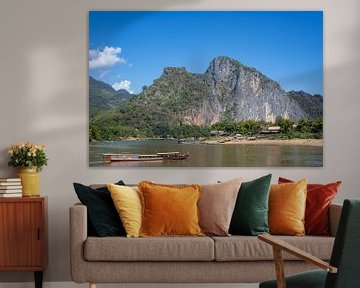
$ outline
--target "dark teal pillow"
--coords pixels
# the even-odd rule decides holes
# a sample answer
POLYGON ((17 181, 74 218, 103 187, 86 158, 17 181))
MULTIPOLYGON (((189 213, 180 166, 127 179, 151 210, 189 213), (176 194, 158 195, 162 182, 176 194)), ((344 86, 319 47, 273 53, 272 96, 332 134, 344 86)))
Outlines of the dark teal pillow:
MULTIPOLYGON (((87 207, 88 219, 89 234, 95 236, 103 237, 110 236, 126 236, 126 233, 121 221, 118 213, 115 207, 110 193, 106 187, 95 189, 89 187, 78 183, 73 183, 74 188, 77 195, 80 201, 87 207)), ((125 185, 123 181, 118 181, 120 182, 114 183, 117 185, 125 185)))
POLYGON ((230 225, 229 233, 233 235, 251 235, 255 236, 262 233, 269 233, 268 220, 268 204, 270 184, 272 174, 267 175, 249 182, 243 182, 240 187, 230 225))

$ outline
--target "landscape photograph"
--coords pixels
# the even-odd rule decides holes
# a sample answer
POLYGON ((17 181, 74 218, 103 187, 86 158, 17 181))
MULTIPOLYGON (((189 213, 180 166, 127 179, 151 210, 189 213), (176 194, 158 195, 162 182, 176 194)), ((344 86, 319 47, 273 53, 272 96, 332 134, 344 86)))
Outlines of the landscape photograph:
POLYGON ((323 167, 323 13, 319 11, 89 11, 88 89, 89 101, 89 166, 94 167, 323 167))

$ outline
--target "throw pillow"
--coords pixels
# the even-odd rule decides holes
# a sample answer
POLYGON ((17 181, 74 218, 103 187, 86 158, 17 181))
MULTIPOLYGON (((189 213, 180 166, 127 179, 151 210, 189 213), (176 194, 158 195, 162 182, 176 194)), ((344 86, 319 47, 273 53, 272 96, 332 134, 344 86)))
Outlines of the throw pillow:
MULTIPOLYGON (((341 183, 341 181, 336 181, 338 182, 326 184, 307 184, 307 195, 305 217, 305 233, 308 235, 329 236, 329 230, 330 225, 329 222, 329 207, 336 194, 341 183)), ((278 183, 292 183, 293 181, 285 178, 279 177, 278 183)))
POLYGON ((238 178, 223 183, 203 185, 200 186, 201 192, 200 198, 198 202, 198 206, 200 215, 200 219, 199 224, 204 233, 208 235, 225 236, 229 236, 229 229, 231 220, 240 186, 242 182, 242 178, 238 178))
MULTIPOLYGON (((87 186, 83 185, 79 183, 73 183, 74 188, 77 195, 80 201, 87 207, 87 211, 89 227, 93 230, 95 236, 103 237, 108 236, 126 236, 125 230, 121 222, 108 189, 104 187, 97 189, 93 189, 87 186)), ((116 184, 121 185, 125 185, 121 180, 116 184)))
POLYGON ((304 179, 297 182, 281 184, 275 184, 271 185, 269 199, 269 226, 271 234, 277 234, 288 235, 303 236, 305 232, 304 222, 306 202, 306 191, 307 180, 304 179))
POLYGON ((243 182, 238 193, 235 206, 230 225, 229 233, 235 235, 250 235, 255 236, 261 233, 269 233, 268 220, 268 204, 270 184, 272 174, 267 175, 249 182, 243 182))
POLYGON ((110 192, 116 208, 125 229, 127 237, 139 237, 139 232, 141 224, 141 211, 142 209, 140 193, 138 188, 134 187, 120 186, 112 184, 108 184, 107 186, 110 192))
POLYGON ((141 192, 143 208, 142 217, 142 222, 140 232, 140 236, 172 236, 176 235, 181 236, 202 236, 203 234, 198 224, 199 219, 198 216, 197 202, 200 195, 200 187, 197 185, 191 185, 177 186, 156 184, 148 181, 143 181, 138 186, 141 192))

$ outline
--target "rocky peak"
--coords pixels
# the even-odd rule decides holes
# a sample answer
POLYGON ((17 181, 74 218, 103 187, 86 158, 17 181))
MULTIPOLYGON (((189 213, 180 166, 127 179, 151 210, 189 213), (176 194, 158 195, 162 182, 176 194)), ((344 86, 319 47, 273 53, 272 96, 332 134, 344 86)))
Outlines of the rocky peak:
POLYGON ((228 57, 221 56, 213 59, 204 75, 213 95, 209 96, 213 101, 212 106, 216 112, 217 118, 223 119, 226 117, 236 120, 242 120, 249 119, 260 120, 260 119, 272 122, 279 116, 295 120, 306 116, 306 114, 295 101, 291 101, 279 84, 261 73, 254 68, 248 67, 237 61, 228 57))
POLYGON ((239 62, 228 57, 222 56, 220 56, 213 59, 205 73, 205 75, 206 75, 212 79, 217 81, 220 80, 225 80, 232 76, 235 73, 241 68, 244 66, 239 62))
POLYGON ((187 73, 186 68, 184 67, 165 67, 164 70, 163 74, 166 75, 182 74, 187 73))

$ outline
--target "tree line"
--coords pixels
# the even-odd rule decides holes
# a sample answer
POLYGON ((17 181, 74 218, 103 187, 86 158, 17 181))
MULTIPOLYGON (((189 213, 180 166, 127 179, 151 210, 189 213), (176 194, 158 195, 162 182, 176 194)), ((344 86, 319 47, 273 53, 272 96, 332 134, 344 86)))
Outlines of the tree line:
POLYGON ((251 120, 235 121, 227 119, 209 126, 201 126, 188 124, 178 123, 178 125, 173 126, 168 123, 159 122, 150 127, 141 130, 131 126, 113 124, 105 126, 100 126, 95 122, 91 122, 89 126, 89 141, 95 140, 99 141, 106 140, 118 140, 131 137, 136 138, 181 138, 191 138, 210 137, 213 131, 223 131, 226 135, 233 136, 240 134, 244 136, 255 136, 261 134, 262 131, 266 131, 270 126, 279 126, 280 130, 278 134, 273 134, 272 137, 283 138, 298 138, 321 139, 323 136, 323 118, 321 117, 312 120, 306 119, 301 119, 296 122, 281 117, 277 117, 275 123, 268 123, 270 122, 251 120))

